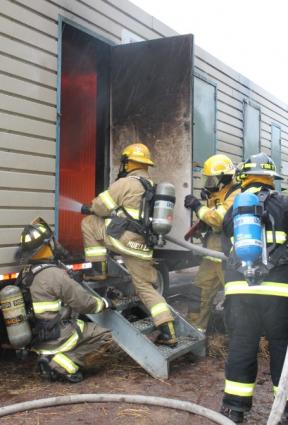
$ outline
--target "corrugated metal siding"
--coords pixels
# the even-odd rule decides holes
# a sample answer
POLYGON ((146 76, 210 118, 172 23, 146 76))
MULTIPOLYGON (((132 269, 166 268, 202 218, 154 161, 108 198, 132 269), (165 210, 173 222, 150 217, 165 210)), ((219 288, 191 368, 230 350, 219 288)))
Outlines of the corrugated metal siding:
MULTIPOLYGON (((271 124, 276 123, 280 125, 281 129, 281 139, 282 173, 284 177, 288 177, 288 138, 288 107, 284 104, 247 79, 218 60, 200 48, 196 46, 195 59, 195 71, 207 77, 217 84, 217 151, 223 153, 228 153, 235 162, 241 162, 243 153, 243 104, 244 100, 251 100, 261 107, 261 149, 268 154, 271 154, 271 124)), ((283 183, 283 187, 287 187, 287 180, 283 183)))
MULTIPOLYGON (((13 256, 21 228, 35 216, 42 215, 50 224, 54 225, 55 185, 57 53, 58 21, 59 14, 114 43, 120 43, 122 30, 126 29, 145 39, 176 35, 174 31, 126 0, 1 0, 0 71, 0 240, 0 273, 16 270, 13 264, 13 256)), ((229 152, 235 161, 240 161, 242 153, 243 123, 243 98, 250 97, 261 105, 261 141, 263 148, 270 154, 271 134, 271 122, 281 124, 283 171, 288 176, 288 117, 287 106, 282 104, 202 50, 197 47, 196 54, 196 70, 217 83, 217 139, 219 152, 229 152)))
POLYGON ((131 3, 126 1, 86 0, 1 0, 0 31, 0 154, 1 158, 0 171, 0 252, 0 273, 16 270, 13 264, 13 255, 21 228, 35 216, 41 215, 52 225, 54 224, 56 135, 56 102, 58 15, 67 18, 114 43, 120 43, 122 30, 126 29, 146 40, 176 34, 172 30, 131 3))

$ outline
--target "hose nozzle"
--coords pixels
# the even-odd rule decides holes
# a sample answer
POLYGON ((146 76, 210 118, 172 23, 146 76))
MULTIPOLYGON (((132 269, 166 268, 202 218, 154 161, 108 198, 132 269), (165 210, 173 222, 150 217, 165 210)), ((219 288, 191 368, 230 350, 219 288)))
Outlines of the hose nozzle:
POLYGON ((91 215, 92 213, 91 208, 88 206, 84 204, 81 207, 81 214, 86 215, 91 215))

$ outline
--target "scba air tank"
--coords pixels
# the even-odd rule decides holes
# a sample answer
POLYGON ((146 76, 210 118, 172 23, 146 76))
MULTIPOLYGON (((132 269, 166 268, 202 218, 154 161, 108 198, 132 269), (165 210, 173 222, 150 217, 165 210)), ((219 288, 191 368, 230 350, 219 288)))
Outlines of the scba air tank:
POLYGON ((156 189, 152 221, 152 226, 153 232, 159 235, 159 245, 163 245, 163 236, 169 233, 172 227, 173 223, 173 218, 174 208, 176 200, 175 193, 175 188, 173 184, 165 182, 162 182, 157 185, 156 189))
POLYGON ((31 340, 32 336, 31 329, 27 318, 23 296, 20 289, 16 286, 9 285, 0 290, 0 299, 1 307, 8 335, 9 341, 14 348, 18 349, 23 348, 29 344, 31 340))
POLYGON ((256 214, 256 208, 260 206, 259 198, 254 194, 245 191, 244 193, 238 194, 235 199, 233 205, 234 229, 234 244, 235 252, 238 258, 245 263, 248 268, 251 268, 254 262, 262 256, 263 243, 262 242, 262 225, 260 216, 256 214))

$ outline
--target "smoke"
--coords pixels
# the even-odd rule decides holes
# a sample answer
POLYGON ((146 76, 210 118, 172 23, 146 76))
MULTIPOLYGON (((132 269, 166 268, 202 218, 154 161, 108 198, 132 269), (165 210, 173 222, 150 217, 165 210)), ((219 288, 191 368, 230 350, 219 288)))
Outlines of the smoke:
POLYGON ((64 196, 60 195, 59 205, 60 209, 68 211, 79 212, 81 211, 81 207, 83 205, 79 202, 75 200, 68 198, 64 196))

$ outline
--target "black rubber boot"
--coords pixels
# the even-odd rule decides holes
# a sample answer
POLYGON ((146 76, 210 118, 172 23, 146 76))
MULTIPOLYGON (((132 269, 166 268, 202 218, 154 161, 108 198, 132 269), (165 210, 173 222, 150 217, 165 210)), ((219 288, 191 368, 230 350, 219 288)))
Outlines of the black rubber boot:
POLYGON ((41 378, 45 379, 46 380, 52 381, 52 382, 57 380, 57 375, 56 371, 53 370, 50 365, 50 360, 48 357, 42 356, 38 359, 38 367, 40 374, 41 378))
POLYGON ((82 381, 83 381, 84 378, 82 373, 81 371, 77 371, 76 373, 68 375, 62 375, 64 381, 67 381, 71 383, 78 383, 82 381))
POLYGON ((51 368, 50 364, 50 360, 48 357, 42 356, 41 356, 38 361, 38 367, 40 372, 40 376, 44 379, 48 380, 52 382, 58 381, 63 382, 77 383, 81 382, 84 378, 82 372, 78 371, 76 373, 72 374, 62 374, 51 368))
POLYGON ((229 408, 222 406, 220 410, 220 413, 225 416, 232 420, 235 423, 243 423, 244 419, 244 413, 243 411, 239 411, 233 410, 229 408))
POLYGON ((174 323, 174 322, 170 321, 172 322, 167 322, 159 326, 158 329, 160 330, 160 334, 157 338, 155 342, 158 344, 165 345, 172 347, 175 347, 177 344, 177 340, 175 332, 174 323))

